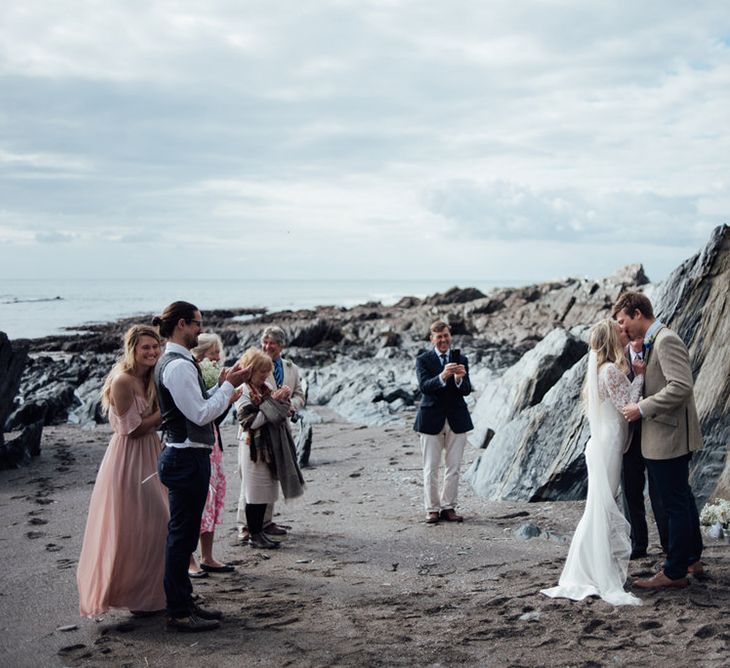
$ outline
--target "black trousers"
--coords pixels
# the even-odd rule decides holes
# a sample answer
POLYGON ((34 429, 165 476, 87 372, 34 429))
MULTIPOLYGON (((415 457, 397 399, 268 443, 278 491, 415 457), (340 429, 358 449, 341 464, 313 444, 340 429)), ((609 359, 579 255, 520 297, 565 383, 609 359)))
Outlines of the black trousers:
POLYGON ((201 520, 207 497, 210 475, 210 450, 205 448, 174 448, 166 447, 161 453, 158 464, 158 471, 161 482, 168 488, 170 516, 166 546, 164 585, 166 596, 167 612, 170 617, 188 617, 192 603, 192 586, 188 574, 189 559, 196 547, 199 537, 201 520))
MULTIPOLYGON (((646 483, 645 461, 641 453, 641 431, 640 424, 635 427, 629 449, 623 456, 622 479, 622 485, 624 496, 625 514, 631 526, 631 537, 632 551, 646 551, 648 544, 648 533, 645 508, 644 491, 646 483)), ((668 520, 655 486, 650 479, 649 484, 649 498, 657 527, 661 545, 666 554, 668 547, 668 520)))
POLYGON ((695 500, 688 482, 690 454, 681 457, 667 460, 645 460, 650 479, 654 486, 665 510, 668 520, 668 547, 664 570, 665 575, 671 579, 678 579, 686 576, 688 565, 700 559, 703 547, 698 514, 695 500))

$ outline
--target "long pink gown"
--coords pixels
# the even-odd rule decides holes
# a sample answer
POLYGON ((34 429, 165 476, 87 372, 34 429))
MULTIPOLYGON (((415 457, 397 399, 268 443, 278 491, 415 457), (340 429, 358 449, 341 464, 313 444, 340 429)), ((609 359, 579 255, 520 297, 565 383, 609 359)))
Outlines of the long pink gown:
POLYGON ((157 476, 147 479, 157 471, 157 460, 162 447, 156 432, 152 431, 139 438, 130 438, 129 433, 139 426, 143 415, 148 412, 147 401, 136 394, 134 402, 124 415, 118 416, 111 407, 109 417, 114 433, 101 463, 92 494, 77 574, 81 616, 96 616, 112 608, 125 608, 130 610, 151 611, 165 608, 165 594, 163 586, 165 547, 169 517, 167 492, 157 476))

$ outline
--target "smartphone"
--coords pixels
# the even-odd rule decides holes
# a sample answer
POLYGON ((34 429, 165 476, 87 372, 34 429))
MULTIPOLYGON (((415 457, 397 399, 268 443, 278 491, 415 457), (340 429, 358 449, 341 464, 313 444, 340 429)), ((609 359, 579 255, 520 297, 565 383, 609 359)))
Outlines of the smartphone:
POLYGON ((459 364, 460 362, 460 349, 456 348, 458 349, 451 349, 449 355, 449 362, 459 364))

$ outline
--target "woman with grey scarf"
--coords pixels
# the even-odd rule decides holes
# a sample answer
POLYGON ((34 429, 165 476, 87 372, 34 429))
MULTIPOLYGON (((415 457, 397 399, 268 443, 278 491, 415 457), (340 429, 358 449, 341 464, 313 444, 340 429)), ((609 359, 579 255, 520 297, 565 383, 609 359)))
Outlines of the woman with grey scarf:
POLYGON ((250 457, 243 457, 243 482, 246 502, 245 511, 250 536, 248 541, 251 548, 272 549, 279 547, 279 543, 268 538, 263 531, 263 522, 267 504, 277 501, 279 486, 286 500, 302 496, 304 489, 304 479, 298 466, 295 445, 286 424, 289 408, 287 388, 272 389, 265 382, 272 370, 272 360, 259 349, 249 348, 240 361, 246 366, 251 365, 253 370, 250 382, 242 386, 242 394, 236 405, 239 424, 239 439, 248 445, 250 457))

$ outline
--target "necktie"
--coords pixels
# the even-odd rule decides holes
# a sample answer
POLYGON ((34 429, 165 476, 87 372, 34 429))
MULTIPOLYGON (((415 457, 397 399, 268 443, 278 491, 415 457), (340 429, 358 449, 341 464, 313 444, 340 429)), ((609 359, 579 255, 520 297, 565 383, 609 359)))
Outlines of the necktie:
POLYGON ((442 364, 444 367, 447 363, 447 355, 444 353, 443 353, 439 356, 441 357, 442 364))
POLYGON ((274 363, 274 377, 277 387, 281 387, 284 379, 283 366, 281 359, 277 359, 274 363))

